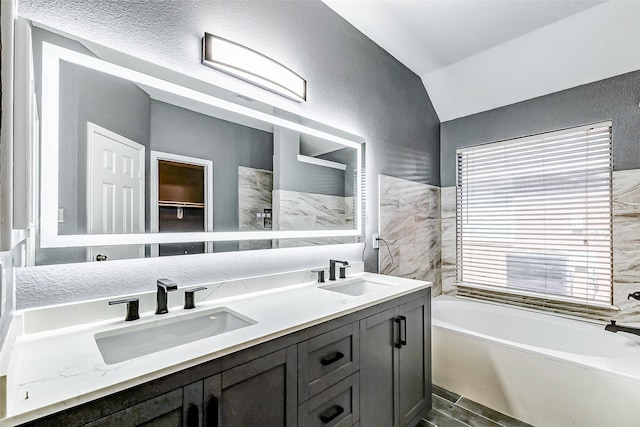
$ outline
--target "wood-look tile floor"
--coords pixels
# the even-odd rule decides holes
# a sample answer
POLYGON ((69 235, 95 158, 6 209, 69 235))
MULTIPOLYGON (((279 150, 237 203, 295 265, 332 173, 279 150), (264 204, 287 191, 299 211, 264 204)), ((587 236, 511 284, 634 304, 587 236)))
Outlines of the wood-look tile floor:
POLYGON ((421 427, 532 427, 532 426, 501 413, 434 385, 433 388, 433 406, 427 417, 422 422, 421 427))

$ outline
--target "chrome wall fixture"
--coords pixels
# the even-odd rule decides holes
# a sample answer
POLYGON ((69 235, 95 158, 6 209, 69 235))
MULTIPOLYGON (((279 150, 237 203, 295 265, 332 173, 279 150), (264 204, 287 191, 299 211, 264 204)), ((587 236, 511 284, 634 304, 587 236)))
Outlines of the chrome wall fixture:
POLYGON ((306 81, 290 69, 268 57, 247 47, 231 41, 205 32, 202 42, 202 64, 226 73, 295 101, 299 102, 306 101, 306 81))

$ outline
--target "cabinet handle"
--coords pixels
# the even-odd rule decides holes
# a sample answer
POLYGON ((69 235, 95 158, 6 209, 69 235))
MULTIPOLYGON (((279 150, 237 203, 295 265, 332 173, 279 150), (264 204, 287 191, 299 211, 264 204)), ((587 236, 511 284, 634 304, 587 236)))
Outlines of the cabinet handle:
POLYGON ((212 397, 208 402, 206 406, 206 427, 218 427, 218 400, 216 397, 212 397))
POLYGON ((329 356, 326 356, 321 359, 321 363, 323 366, 327 366, 345 357, 343 353, 338 351, 329 356))
POLYGON ((186 426, 189 427, 198 427, 199 425, 199 409, 197 405, 193 404, 191 404, 188 408, 187 413, 186 426))
POLYGON ((394 347, 399 349, 402 347, 401 334, 401 319, 398 317, 394 317, 394 321, 397 327, 397 338, 398 340, 394 343, 394 347))
POLYGON ((344 412, 344 408, 338 405, 333 405, 332 407, 320 414, 319 413, 319 417, 323 424, 327 424, 329 423, 340 415, 344 412))
POLYGON ((401 325, 400 330, 401 334, 400 337, 400 344, 403 345, 407 345, 407 337, 406 339, 407 333, 407 319, 406 317, 401 315, 400 317, 401 325))

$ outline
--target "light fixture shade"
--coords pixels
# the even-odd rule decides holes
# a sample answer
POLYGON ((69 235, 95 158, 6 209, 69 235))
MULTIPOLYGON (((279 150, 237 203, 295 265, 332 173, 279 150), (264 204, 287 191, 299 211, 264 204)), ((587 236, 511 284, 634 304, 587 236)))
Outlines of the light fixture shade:
POLYGON ((202 42, 202 63, 206 65, 298 102, 306 101, 306 81, 297 74, 281 64, 266 56, 249 48, 228 40, 205 32, 202 42))

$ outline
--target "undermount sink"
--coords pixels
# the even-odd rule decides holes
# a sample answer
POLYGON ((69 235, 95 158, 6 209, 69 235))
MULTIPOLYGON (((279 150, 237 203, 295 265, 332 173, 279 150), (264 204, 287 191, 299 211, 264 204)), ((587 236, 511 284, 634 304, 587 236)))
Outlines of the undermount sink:
POLYGON ((113 364, 174 347, 209 337, 225 333, 251 325, 257 322, 227 308, 217 308, 211 310, 169 318, 116 330, 99 333, 94 336, 96 342, 106 364, 113 364))
POLYGON ((385 284, 363 280, 345 283, 332 284, 318 287, 321 289, 353 296, 360 296, 369 293, 387 289, 392 285, 385 284))

